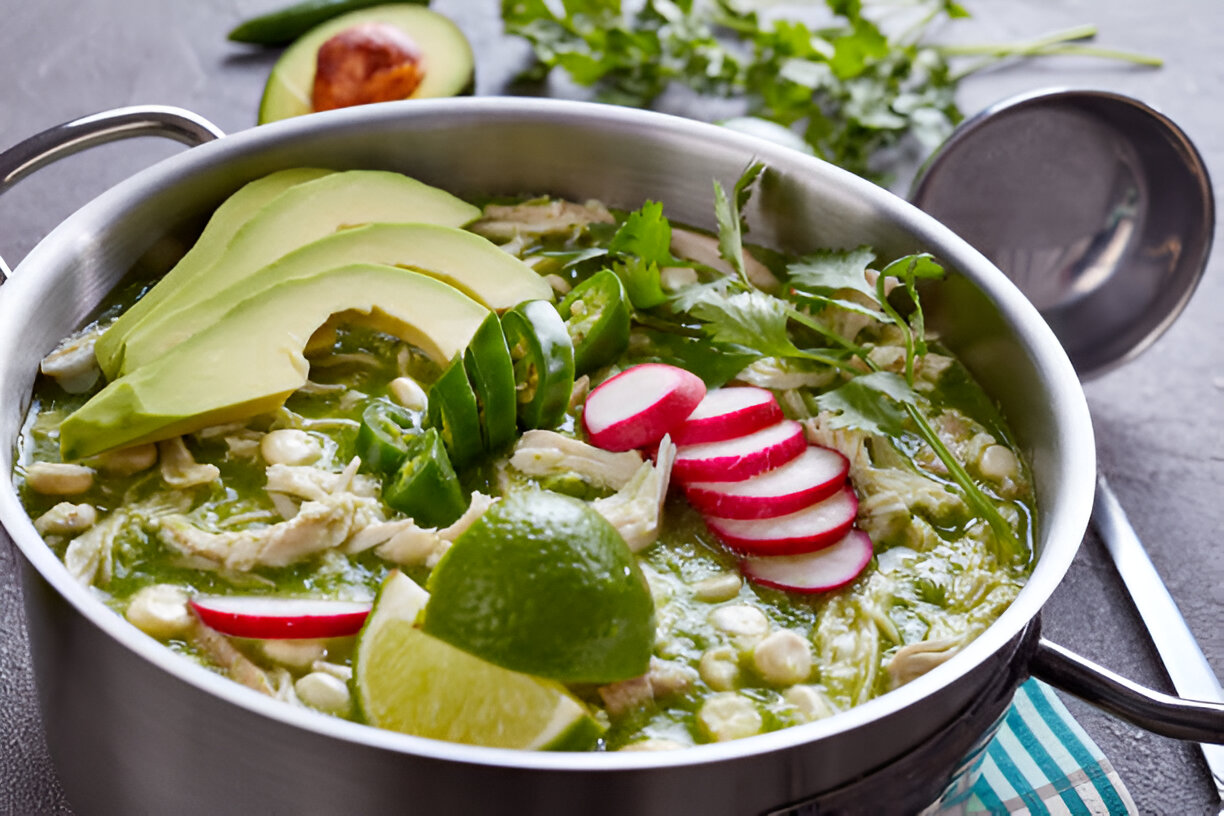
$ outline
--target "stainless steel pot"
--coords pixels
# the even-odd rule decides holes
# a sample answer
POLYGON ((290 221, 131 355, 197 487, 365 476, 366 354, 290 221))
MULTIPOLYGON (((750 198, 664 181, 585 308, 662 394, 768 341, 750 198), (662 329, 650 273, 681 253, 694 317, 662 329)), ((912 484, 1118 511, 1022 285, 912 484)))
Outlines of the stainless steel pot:
MULTIPOLYGON (((1080 384, 1061 347, 1031 305, 988 261, 932 218, 866 181, 814 159, 731 131, 649 112, 552 100, 482 98, 385 104, 330 112, 264 126, 200 145, 134 176, 86 205, 47 236, 13 272, 0 294, 0 519, 22 554, 28 627, 48 743, 69 799, 81 813, 539 813, 730 814, 828 811, 903 812, 936 796, 964 752, 1004 708, 1015 685, 1030 671, 1156 732, 1185 739, 1224 741, 1224 707, 1189 703, 1138 689, 1038 638, 1038 614, 1071 563, 1088 520, 1096 472, 1091 427, 1080 384), (75 581, 40 539, 18 501, 11 479, 14 449, 41 357, 83 320, 131 269, 143 266, 161 270, 217 204, 246 181, 278 169, 305 165, 396 169, 459 194, 544 192, 625 207, 660 199, 673 219, 712 228, 712 177, 731 182, 754 155, 770 167, 748 212, 753 241, 791 251, 871 244, 887 256, 929 249, 955 273, 924 297, 929 319, 1001 405, 1034 469, 1040 510, 1039 557, 1031 581, 999 620, 955 658, 894 692, 827 720, 729 743, 655 754, 542 754, 467 747, 379 731, 279 704, 179 658, 125 622, 75 581), (925 746, 942 739, 954 760, 922 772, 898 773, 925 746), (882 778, 901 786, 873 785, 869 801, 844 795, 882 778)), ((71 123, 0 155, 0 189, 53 156, 130 134, 158 133, 189 142, 211 140, 216 130, 181 111, 130 110, 71 123)))

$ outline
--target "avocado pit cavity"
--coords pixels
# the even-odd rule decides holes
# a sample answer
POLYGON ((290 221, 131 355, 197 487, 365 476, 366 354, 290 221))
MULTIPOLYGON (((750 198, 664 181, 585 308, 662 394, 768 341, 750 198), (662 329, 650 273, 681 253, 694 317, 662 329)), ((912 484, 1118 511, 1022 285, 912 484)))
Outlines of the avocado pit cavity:
POLYGON ((407 98, 417 89, 425 75, 425 62, 422 50, 412 38, 396 26, 378 22, 364 22, 343 30, 323 43, 318 50, 316 70, 312 93, 312 107, 317 111, 407 98))

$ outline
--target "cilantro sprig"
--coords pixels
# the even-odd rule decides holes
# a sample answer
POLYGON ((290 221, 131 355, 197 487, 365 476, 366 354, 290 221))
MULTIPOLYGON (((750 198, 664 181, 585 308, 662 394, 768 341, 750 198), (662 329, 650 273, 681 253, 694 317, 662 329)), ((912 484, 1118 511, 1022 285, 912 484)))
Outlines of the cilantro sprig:
POLYGON ((755 162, 746 169, 729 197, 715 181, 716 214, 723 257, 736 268, 737 276, 723 278, 719 284, 696 284, 674 298, 672 304, 698 320, 710 341, 757 352, 760 356, 815 360, 837 369, 849 377, 845 383, 816 397, 817 408, 831 412, 833 426, 854 428, 875 434, 895 435, 903 431, 906 419, 938 457, 973 509, 992 529, 1001 560, 1020 560, 1027 556, 1027 548, 939 436, 923 412, 914 385, 914 360, 926 353, 925 321, 917 289, 918 280, 942 277, 944 269, 929 254, 914 254, 891 262, 869 283, 867 271, 876 258, 870 248, 817 252, 794 261, 787 268, 787 295, 777 296, 756 289, 742 273, 743 206, 763 168, 755 162), (832 304, 895 325, 902 332, 906 353, 904 375, 882 370, 865 349, 821 322, 810 310, 832 304), (904 317, 888 298, 886 280, 895 279, 910 301, 909 317, 904 317), (825 347, 809 349, 797 345, 791 323, 806 328, 828 342, 825 347))
POLYGON ((673 84, 703 95, 746 100, 747 113, 798 131, 816 155, 866 177, 880 180, 888 152, 910 138, 929 150, 942 142, 962 116, 955 102, 956 85, 965 75, 1007 59, 1066 54, 1123 60, 1145 65, 1160 65, 1157 59, 1082 44, 1097 33, 1086 25, 1019 43, 944 46, 930 43, 927 34, 943 22, 970 16, 955 0, 915 0, 907 4, 916 20, 899 31, 888 31, 873 12, 886 6, 857 0, 824 0, 830 21, 817 27, 795 19, 764 19, 744 3, 733 0, 651 0, 631 4, 616 0, 501 0, 504 29, 531 42, 536 60, 525 76, 538 81, 557 68, 578 84, 594 87, 601 101, 649 108, 673 84), (973 62, 957 71, 953 61, 967 59, 973 62))

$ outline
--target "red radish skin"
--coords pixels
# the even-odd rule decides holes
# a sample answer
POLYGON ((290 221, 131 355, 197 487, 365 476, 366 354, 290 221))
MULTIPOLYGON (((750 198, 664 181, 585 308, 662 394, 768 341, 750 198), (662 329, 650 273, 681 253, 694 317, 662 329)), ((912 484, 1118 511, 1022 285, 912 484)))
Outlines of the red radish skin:
POLYGON ((583 423, 591 444, 608 451, 624 451, 656 445, 667 434, 683 423, 706 395, 705 384, 699 377, 683 369, 663 364, 647 363, 631 367, 603 382, 587 396, 583 413, 583 423))
POLYGON ((847 485, 830 497, 791 514, 774 518, 742 520, 706 516, 705 521, 710 529, 726 546, 743 554, 767 556, 796 554, 814 551, 831 545, 843 538, 853 525, 857 514, 858 502, 853 489, 847 485))
POLYGON ((773 394, 766 389, 748 386, 720 388, 710 391, 689 417, 672 434, 673 440, 678 446, 722 441, 748 434, 784 420, 783 413, 773 394))
POLYGON ((754 583, 786 591, 802 593, 815 593, 835 590, 852 582, 870 562, 873 552, 872 542, 867 535, 855 528, 831 546, 804 554, 745 558, 740 563, 741 572, 754 583))
POLYGON ((841 453, 825 447, 810 445, 802 454, 784 465, 739 482, 697 482, 688 484, 684 490, 691 505, 705 514, 726 519, 755 519, 772 518, 793 513, 831 496, 844 486, 850 463, 841 453))
POLYGON ((303 639, 340 637, 358 634, 372 606, 371 602, 284 598, 253 596, 215 596, 192 599, 190 605, 199 619, 206 625, 224 634, 237 637, 264 639, 303 639))
POLYGON ((791 420, 786 420, 753 433, 724 441, 678 447, 671 477, 681 484, 696 482, 737 482, 783 465, 802 454, 807 446, 801 424, 791 420))

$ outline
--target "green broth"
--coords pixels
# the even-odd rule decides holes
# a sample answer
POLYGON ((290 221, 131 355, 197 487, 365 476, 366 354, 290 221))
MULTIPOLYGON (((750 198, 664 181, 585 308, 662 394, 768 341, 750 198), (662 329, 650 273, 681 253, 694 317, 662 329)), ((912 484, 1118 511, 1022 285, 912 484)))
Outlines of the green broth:
MULTIPOLYGON (((1002 562, 991 552, 988 528, 956 496, 955 484, 932 465, 930 450, 912 427, 896 435, 868 439, 865 472, 915 485, 895 523, 879 523, 873 560, 864 573, 841 590, 808 595, 772 590, 743 580, 733 592, 702 601, 696 588, 709 578, 738 575, 736 557, 718 542, 676 489, 667 501, 659 541, 638 555, 654 592, 660 629, 654 656, 687 679, 621 713, 608 713, 600 689, 574 688, 610 726, 601 747, 615 750, 650 738, 688 744, 709 739, 697 720, 709 697, 729 689, 755 705, 762 731, 771 731, 859 704, 897 685, 889 668, 901 649, 925 642, 965 643, 989 625, 1023 587, 1029 565, 1002 562), (811 644, 812 670, 802 684, 828 706, 814 713, 797 702, 788 685, 768 682, 754 666, 752 639, 733 636, 713 623, 715 609, 747 606, 762 612, 771 631, 790 630, 811 644), (712 684, 703 668, 703 656, 719 648, 730 651, 736 679, 712 684)), ((418 348, 364 327, 343 327, 330 346, 313 354, 310 386, 292 395, 282 410, 233 427, 189 434, 184 441, 197 463, 216 465, 220 479, 182 490, 167 486, 155 468, 131 475, 99 477, 88 491, 66 500, 95 507, 101 520, 116 512, 131 513, 110 546, 108 577, 93 582, 108 604, 122 615, 133 597, 144 588, 168 583, 201 594, 270 594, 335 598, 371 597, 393 565, 369 550, 352 556, 333 549, 282 567, 259 566, 242 571, 200 567, 161 540, 155 518, 169 508, 210 534, 257 531, 282 519, 266 488, 266 467, 257 450, 262 435, 278 428, 301 428, 317 441, 323 454, 313 467, 337 474, 352 460, 360 414, 372 400, 388 399, 391 380, 409 375, 427 387, 441 372, 418 348)), ((923 392, 920 410, 937 422, 966 460, 988 443, 1016 451, 1000 412, 959 363, 953 361, 923 392)), ((36 520, 65 498, 34 492, 23 479, 24 469, 34 462, 59 462, 55 426, 90 395, 67 394, 52 378, 40 377, 18 448, 17 480, 22 501, 36 520)), ((598 258, 583 258, 582 251, 603 247, 615 232, 614 225, 600 224, 565 235, 520 243, 516 252, 572 286, 602 268, 598 258)), ((681 335, 659 333, 645 323, 671 326, 674 316, 664 312, 638 320, 636 341, 619 361, 595 374, 594 381, 636 361, 697 354, 692 363, 714 382, 733 377, 745 360, 701 357, 681 335)), ((532 483, 590 500, 612 492, 568 475, 529 479, 508 466, 508 452, 477 463, 460 474, 465 488, 494 494, 532 483)), ((974 481, 1032 550, 1033 495, 1024 463, 1008 485, 985 477, 969 462, 974 481)), ((777 390, 785 410, 797 419, 811 416, 814 397, 831 386, 777 390)), ((281 666, 255 643, 236 641, 239 651, 263 669, 299 676, 303 670, 281 666)), ((188 640, 171 637, 168 647, 224 674, 214 657, 188 640)), ((351 664, 352 639, 325 645, 326 659, 342 666, 351 664)), ((130 286, 104 307, 104 315, 117 314, 141 292, 130 286)), ((47 544, 64 557, 72 536, 48 533, 47 544)), ((560 430, 579 437, 577 414, 571 410, 560 430)), ((428 567, 420 564, 404 570, 418 582, 427 579, 428 567)), ((867 331, 869 342, 883 346, 897 338, 867 331)), ((773 252, 759 253, 775 268, 785 260, 773 252)), ((932 354, 949 355, 935 345, 932 354)))

